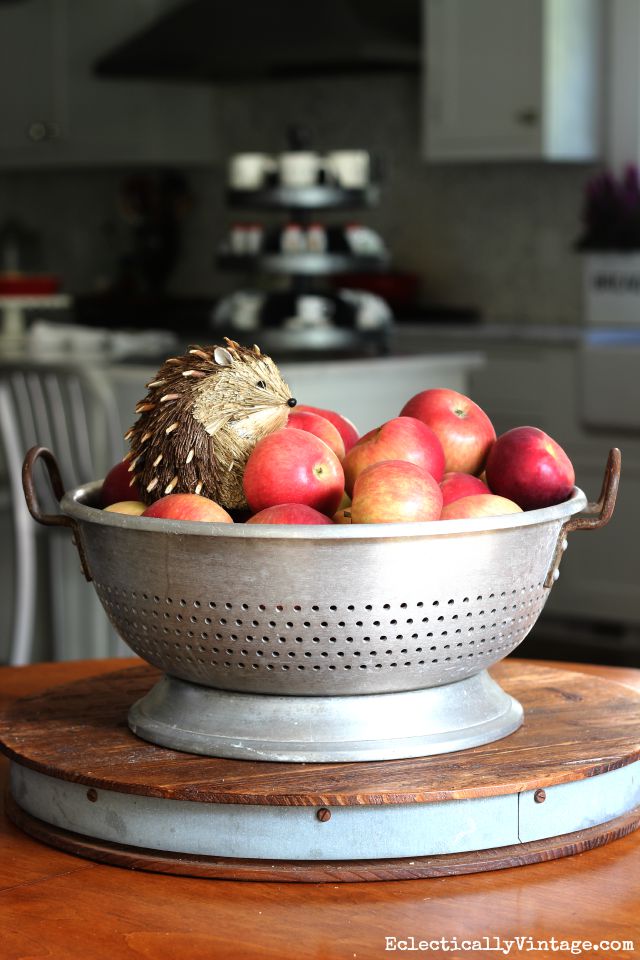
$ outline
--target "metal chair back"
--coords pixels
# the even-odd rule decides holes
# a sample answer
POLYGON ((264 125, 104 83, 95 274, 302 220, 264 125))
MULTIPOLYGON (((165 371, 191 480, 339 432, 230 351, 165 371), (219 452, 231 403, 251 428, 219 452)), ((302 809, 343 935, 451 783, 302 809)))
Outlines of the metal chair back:
MULTIPOLYGON (((83 591, 80 609, 72 610, 66 593, 78 591, 69 564, 77 565, 63 539, 45 530, 50 573, 50 592, 39 573, 37 545, 41 531, 28 514, 21 486, 21 468, 26 451, 35 444, 47 446, 55 452, 66 489, 100 477, 124 454, 122 430, 116 401, 107 377, 100 369, 85 370, 80 364, 55 364, 33 361, 0 365, 0 432, 6 463, 6 483, 13 515, 14 533, 14 595, 11 639, 8 659, 11 664, 29 663, 33 656, 36 612, 48 606, 52 623, 52 655, 57 658, 96 655, 113 653, 114 641, 97 637, 108 629, 105 619, 98 615, 90 591, 83 591), (92 624, 94 635, 82 641, 83 622, 92 624), (72 615, 76 620, 75 627, 69 626, 72 615)), ((56 509, 46 480, 43 474, 38 479, 38 494, 51 509, 56 509)))

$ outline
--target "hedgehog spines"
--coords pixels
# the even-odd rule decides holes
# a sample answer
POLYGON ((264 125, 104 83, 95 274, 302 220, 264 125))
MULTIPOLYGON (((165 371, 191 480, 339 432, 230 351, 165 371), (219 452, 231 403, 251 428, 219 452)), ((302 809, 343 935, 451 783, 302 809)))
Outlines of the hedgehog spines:
POLYGON ((125 436, 130 442, 131 469, 138 480, 143 499, 148 502, 172 492, 191 492, 209 496, 227 509, 245 505, 242 481, 244 465, 257 440, 286 423, 290 393, 274 363, 255 346, 251 349, 243 348, 235 341, 225 338, 226 347, 191 347, 184 356, 168 358, 147 386, 148 394, 136 407, 139 419, 125 436))

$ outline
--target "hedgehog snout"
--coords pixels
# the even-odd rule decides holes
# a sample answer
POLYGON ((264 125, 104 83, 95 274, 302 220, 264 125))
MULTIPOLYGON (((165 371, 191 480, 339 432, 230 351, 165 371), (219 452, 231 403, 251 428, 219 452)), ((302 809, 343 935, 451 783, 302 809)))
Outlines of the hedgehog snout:
POLYGON ((291 397, 286 401, 288 406, 292 408, 296 406, 297 405, 297 401, 295 398, 291 397))

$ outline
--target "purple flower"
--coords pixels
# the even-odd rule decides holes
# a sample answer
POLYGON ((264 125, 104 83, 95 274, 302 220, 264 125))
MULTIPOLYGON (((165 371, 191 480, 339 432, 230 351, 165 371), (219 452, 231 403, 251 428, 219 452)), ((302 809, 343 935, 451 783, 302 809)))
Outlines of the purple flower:
POLYGON ((636 165, 628 165, 618 180, 611 171, 602 171, 586 183, 582 215, 583 231, 577 243, 578 249, 623 250, 640 248, 640 173, 636 165))

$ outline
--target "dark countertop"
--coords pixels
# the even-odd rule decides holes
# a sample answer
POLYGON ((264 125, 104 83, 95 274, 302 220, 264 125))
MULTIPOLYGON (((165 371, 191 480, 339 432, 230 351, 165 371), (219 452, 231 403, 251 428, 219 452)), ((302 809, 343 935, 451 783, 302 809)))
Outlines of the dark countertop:
MULTIPOLYGON (((392 341, 401 345, 409 340, 430 342, 449 339, 476 342, 509 342, 574 345, 580 341, 585 331, 583 325, 566 323, 548 324, 533 324, 519 318, 506 323, 479 319, 478 312, 471 309, 431 306, 405 309, 393 328, 392 341)), ((216 334, 210 325, 216 297, 177 297, 139 298, 133 301, 128 298, 87 296, 75 298, 74 310, 78 323, 93 326, 121 327, 125 329, 151 327, 174 332, 183 343, 214 339, 216 334)), ((259 336, 260 332, 246 331, 244 339, 259 336)), ((237 336, 243 340, 243 334, 239 332, 237 336)))
POLYGON ((392 336, 394 345, 400 345, 404 342, 424 340, 425 344, 440 341, 452 340, 473 343, 528 343, 544 345, 563 345, 572 346, 581 343, 586 333, 586 327, 569 324, 492 323, 488 322, 470 323, 451 322, 441 323, 404 322, 395 324, 392 336))

